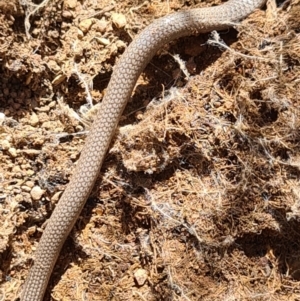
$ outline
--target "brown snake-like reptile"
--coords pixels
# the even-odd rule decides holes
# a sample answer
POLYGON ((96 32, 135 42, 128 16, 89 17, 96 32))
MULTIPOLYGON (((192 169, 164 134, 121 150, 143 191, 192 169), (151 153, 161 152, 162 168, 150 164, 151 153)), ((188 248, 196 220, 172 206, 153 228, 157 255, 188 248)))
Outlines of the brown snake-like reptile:
POLYGON ((223 29, 230 27, 264 4, 266 0, 230 0, 222 5, 208 8, 201 8, 178 12, 156 20, 142 31, 126 50, 115 67, 101 106, 90 131, 73 175, 45 228, 35 255, 35 260, 25 284, 20 301, 42 301, 50 277, 58 256, 63 245, 79 215, 93 187, 98 174, 123 110, 129 99, 139 76, 159 48, 170 41, 183 36, 223 29))

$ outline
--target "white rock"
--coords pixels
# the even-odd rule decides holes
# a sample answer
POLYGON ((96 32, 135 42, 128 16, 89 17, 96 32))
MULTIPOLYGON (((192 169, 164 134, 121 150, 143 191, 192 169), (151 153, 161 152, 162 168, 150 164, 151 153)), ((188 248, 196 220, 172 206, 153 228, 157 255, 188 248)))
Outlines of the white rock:
POLYGON ((12 147, 8 149, 9 154, 13 157, 15 157, 13 158, 17 157, 17 150, 14 148, 12 147))
POLYGON ((32 114, 29 120, 30 125, 35 126, 39 123, 39 119, 37 115, 38 114, 33 113, 32 114))
POLYGON ((83 33, 87 33, 90 29, 93 23, 93 19, 86 19, 82 21, 79 24, 79 28, 83 33))
POLYGON ((139 269, 134 272, 134 278, 139 286, 141 286, 145 283, 148 278, 148 274, 147 270, 143 269, 139 269))
POLYGON ((37 201, 41 199, 42 196, 45 192, 46 191, 42 189, 38 186, 34 186, 31 191, 30 194, 33 200, 37 201))
POLYGON ((123 28, 124 28, 127 23, 125 15, 118 13, 113 13, 111 17, 113 23, 118 29, 123 28))
POLYGON ((8 150, 11 146, 9 141, 5 139, 6 140, 1 141, 0 144, 1 148, 4 150, 8 150))

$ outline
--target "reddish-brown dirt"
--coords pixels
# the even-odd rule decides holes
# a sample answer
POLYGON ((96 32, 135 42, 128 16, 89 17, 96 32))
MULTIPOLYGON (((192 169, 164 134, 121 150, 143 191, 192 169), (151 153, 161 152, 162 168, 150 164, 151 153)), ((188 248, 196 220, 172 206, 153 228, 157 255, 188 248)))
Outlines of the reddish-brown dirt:
MULTIPOLYGON (((69 301, 94 300, 300 300, 300 15, 300 0, 282 1, 269 0, 264 8, 256 11, 233 29, 215 35, 209 34, 183 38, 163 47, 139 79, 133 96, 126 109, 94 190, 61 253, 49 284, 45 300, 69 301)), ((0 300, 16 300, 29 270, 44 226, 72 174, 95 110, 99 107, 114 65, 132 39, 154 19, 177 10, 220 4, 220 0, 192 1, 175 0, 133 1, 54 0, 36 1, 0 0, 0 290, 0 300)))

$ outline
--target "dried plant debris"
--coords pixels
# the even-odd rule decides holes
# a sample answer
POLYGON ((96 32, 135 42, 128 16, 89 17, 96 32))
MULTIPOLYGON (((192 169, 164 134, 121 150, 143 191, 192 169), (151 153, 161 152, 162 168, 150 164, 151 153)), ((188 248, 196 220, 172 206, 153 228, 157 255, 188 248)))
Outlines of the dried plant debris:
MULTIPOLYGON (((232 30, 181 39, 165 46, 151 62, 139 79, 133 96, 126 109, 94 190, 63 249, 56 266, 44 300, 300 300, 300 230, 300 131, 300 0, 278 1, 270 0, 263 10, 258 10, 232 30)), ((199 4, 180 1, 78 1, 74 0, 26 1, 0 1, 0 73, 0 300, 16 300, 29 269, 44 226, 67 184, 78 158, 91 122, 98 110, 114 65, 135 35, 155 18, 180 9, 217 4, 222 1, 203 1, 199 4)))

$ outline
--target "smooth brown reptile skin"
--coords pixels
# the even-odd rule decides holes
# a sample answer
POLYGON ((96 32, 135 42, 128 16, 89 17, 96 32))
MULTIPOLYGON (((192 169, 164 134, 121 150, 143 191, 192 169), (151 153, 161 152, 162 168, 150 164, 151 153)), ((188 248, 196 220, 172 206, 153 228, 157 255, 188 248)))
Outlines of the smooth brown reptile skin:
POLYGON ((266 0, 231 0, 221 5, 210 8, 193 9, 172 14, 157 20, 143 30, 125 51, 115 68, 101 106, 101 110, 97 115, 88 136, 74 173, 72 177, 46 226, 35 255, 34 264, 25 283, 21 301, 42 301, 52 271, 65 239, 69 234, 81 211, 93 187, 98 174, 123 110, 132 93, 133 89, 140 74, 159 48, 170 41, 183 36, 228 28, 251 13, 254 9, 263 5, 266 0))

